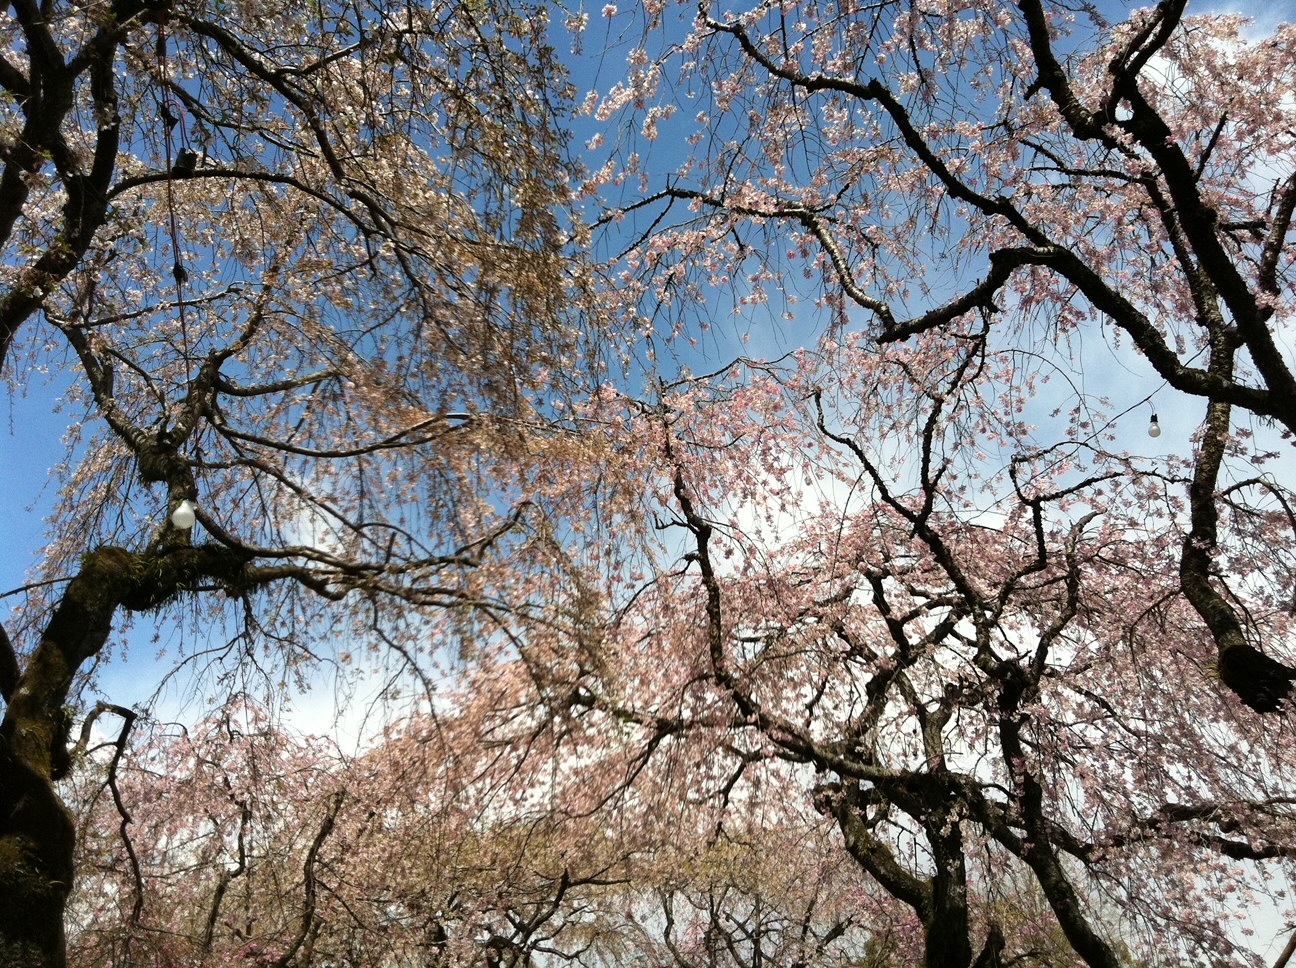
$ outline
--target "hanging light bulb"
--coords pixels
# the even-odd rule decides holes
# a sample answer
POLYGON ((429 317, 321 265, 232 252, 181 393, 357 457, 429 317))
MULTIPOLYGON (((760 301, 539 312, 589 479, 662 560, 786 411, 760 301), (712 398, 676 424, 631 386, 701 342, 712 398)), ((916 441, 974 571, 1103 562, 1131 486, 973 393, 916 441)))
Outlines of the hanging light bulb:
POLYGON ((185 530, 192 528, 196 521, 195 504, 187 499, 181 501, 172 513, 170 519, 172 525, 178 529, 185 530))
POLYGON ((1157 416, 1154 412, 1151 417, 1150 423, 1147 430, 1148 436, 1152 438, 1158 438, 1162 432, 1157 416))

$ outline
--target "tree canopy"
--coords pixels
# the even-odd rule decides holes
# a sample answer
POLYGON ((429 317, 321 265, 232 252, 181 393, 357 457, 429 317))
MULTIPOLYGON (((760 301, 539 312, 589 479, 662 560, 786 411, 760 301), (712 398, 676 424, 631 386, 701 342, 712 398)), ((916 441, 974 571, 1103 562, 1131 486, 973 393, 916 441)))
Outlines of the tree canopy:
POLYGON ((584 361, 581 261, 570 257, 572 168, 559 125, 569 90, 545 37, 545 11, 521 6, 119 3, 106 5, 11 4, 4 20, 4 173, 0 178, 5 284, 0 301, 0 362, 12 382, 51 366, 74 371, 70 404, 86 414, 63 474, 48 545, 3 641, 0 894, 21 899, 0 912, 0 962, 31 965, 62 964, 60 914, 72 881, 71 822, 50 786, 66 770, 67 717, 96 665, 107 660, 112 623, 124 613, 146 611, 175 622, 171 607, 199 602, 193 650, 275 683, 311 666, 318 643, 348 640, 411 655, 452 633, 469 645, 499 610, 527 611, 526 571, 549 553, 543 495, 531 487, 536 393, 560 395, 584 361), (169 515, 185 501, 196 507, 197 529, 175 526, 169 515))
POLYGON ((1293 599, 1293 216, 1296 200, 1296 28, 1187 12, 1182 1, 1117 12, 1043 2, 644 4, 598 12, 483 4, 174 3, 11 5, 4 26, 2 372, 20 390, 34 369, 64 368, 78 413, 47 544, 0 641, 0 897, 0 963, 31 964, 890 966, 1167 965, 1258 961, 1243 936, 1266 903, 1284 908, 1296 839, 1290 722, 1293 599), (114 659, 114 624, 129 612, 186 631, 170 675, 206 683, 199 717, 97 701, 95 673, 114 659), (297 734, 276 705, 291 683, 372 666, 411 700, 363 750, 297 734))

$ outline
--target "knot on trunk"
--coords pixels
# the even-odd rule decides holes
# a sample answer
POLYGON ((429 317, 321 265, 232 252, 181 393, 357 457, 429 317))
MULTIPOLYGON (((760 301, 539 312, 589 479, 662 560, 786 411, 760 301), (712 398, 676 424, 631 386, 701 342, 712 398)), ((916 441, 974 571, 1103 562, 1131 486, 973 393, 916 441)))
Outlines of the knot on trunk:
POLYGON ((1292 684, 1296 679, 1296 670, 1274 659, 1245 643, 1230 643, 1219 651, 1218 669, 1221 680, 1251 708, 1262 713, 1276 712, 1292 694, 1292 684))

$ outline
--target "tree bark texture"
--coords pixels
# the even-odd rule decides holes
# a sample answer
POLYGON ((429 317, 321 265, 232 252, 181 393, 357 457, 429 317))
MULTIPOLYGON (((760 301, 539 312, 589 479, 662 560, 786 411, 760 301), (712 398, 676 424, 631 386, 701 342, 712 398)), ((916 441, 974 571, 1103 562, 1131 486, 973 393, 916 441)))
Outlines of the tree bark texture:
POLYGON ((84 556, 80 573, 69 583, 52 614, 41 639, 19 674, 0 724, 0 965, 4 968, 61 968, 66 964, 63 918, 73 879, 74 820, 54 787, 68 767, 68 699, 77 668, 104 648, 116 609, 139 610, 158 606, 202 577, 214 577, 233 589, 244 572, 244 559, 220 546, 182 547, 158 553, 136 554, 117 547, 102 547, 84 556))

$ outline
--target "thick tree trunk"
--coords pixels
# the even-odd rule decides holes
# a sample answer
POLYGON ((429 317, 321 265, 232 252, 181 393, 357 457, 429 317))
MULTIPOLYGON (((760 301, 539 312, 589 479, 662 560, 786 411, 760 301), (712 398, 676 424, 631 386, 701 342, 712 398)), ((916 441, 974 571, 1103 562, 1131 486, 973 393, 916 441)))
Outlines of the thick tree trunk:
POLYGON ((76 669, 105 645, 114 612, 133 583, 131 565, 135 557, 119 549, 106 548, 87 556, 81 572, 67 587, 40 642, 11 691, 0 731, 0 965, 28 968, 62 968, 65 964, 63 914, 73 878, 74 821, 52 785, 66 767, 67 743, 65 705, 76 669))
POLYGON ((74 823, 71 815, 54 790, 51 783, 6 748, 0 754, 0 965, 27 968, 62 968, 66 964, 63 922, 64 909, 73 878, 74 823))
POLYGON ((924 964, 928 968, 969 968, 973 960, 966 878, 966 866, 961 829, 957 820, 951 818, 942 806, 933 806, 933 821, 924 824, 935 867, 930 883, 929 904, 921 914, 924 924, 925 953, 924 964))
POLYGON ((890 845, 874 835, 865 821, 865 798, 857 784, 845 784, 824 797, 821 804, 830 808, 844 837, 845 849, 890 895, 909 905, 924 923, 924 968, 970 968, 973 958, 966 878, 966 864, 962 835, 958 821, 949 816, 947 797, 938 785, 923 777, 921 792, 915 794, 897 785, 888 791, 893 800, 908 800, 907 813, 919 815, 932 852, 935 872, 931 878, 920 878, 898 862, 890 845))
POLYGON ((69 719, 65 709, 76 670, 105 646, 116 609, 140 610, 155 607, 190 586, 198 577, 214 577, 229 590, 237 589, 245 575, 245 559, 226 548, 209 545, 135 554, 113 547, 102 547, 84 556, 81 571, 67 586, 40 640, 6 696, 7 706, 0 727, 0 968, 62 968, 65 964, 64 911, 73 880, 75 823, 53 786, 67 769, 69 719))

